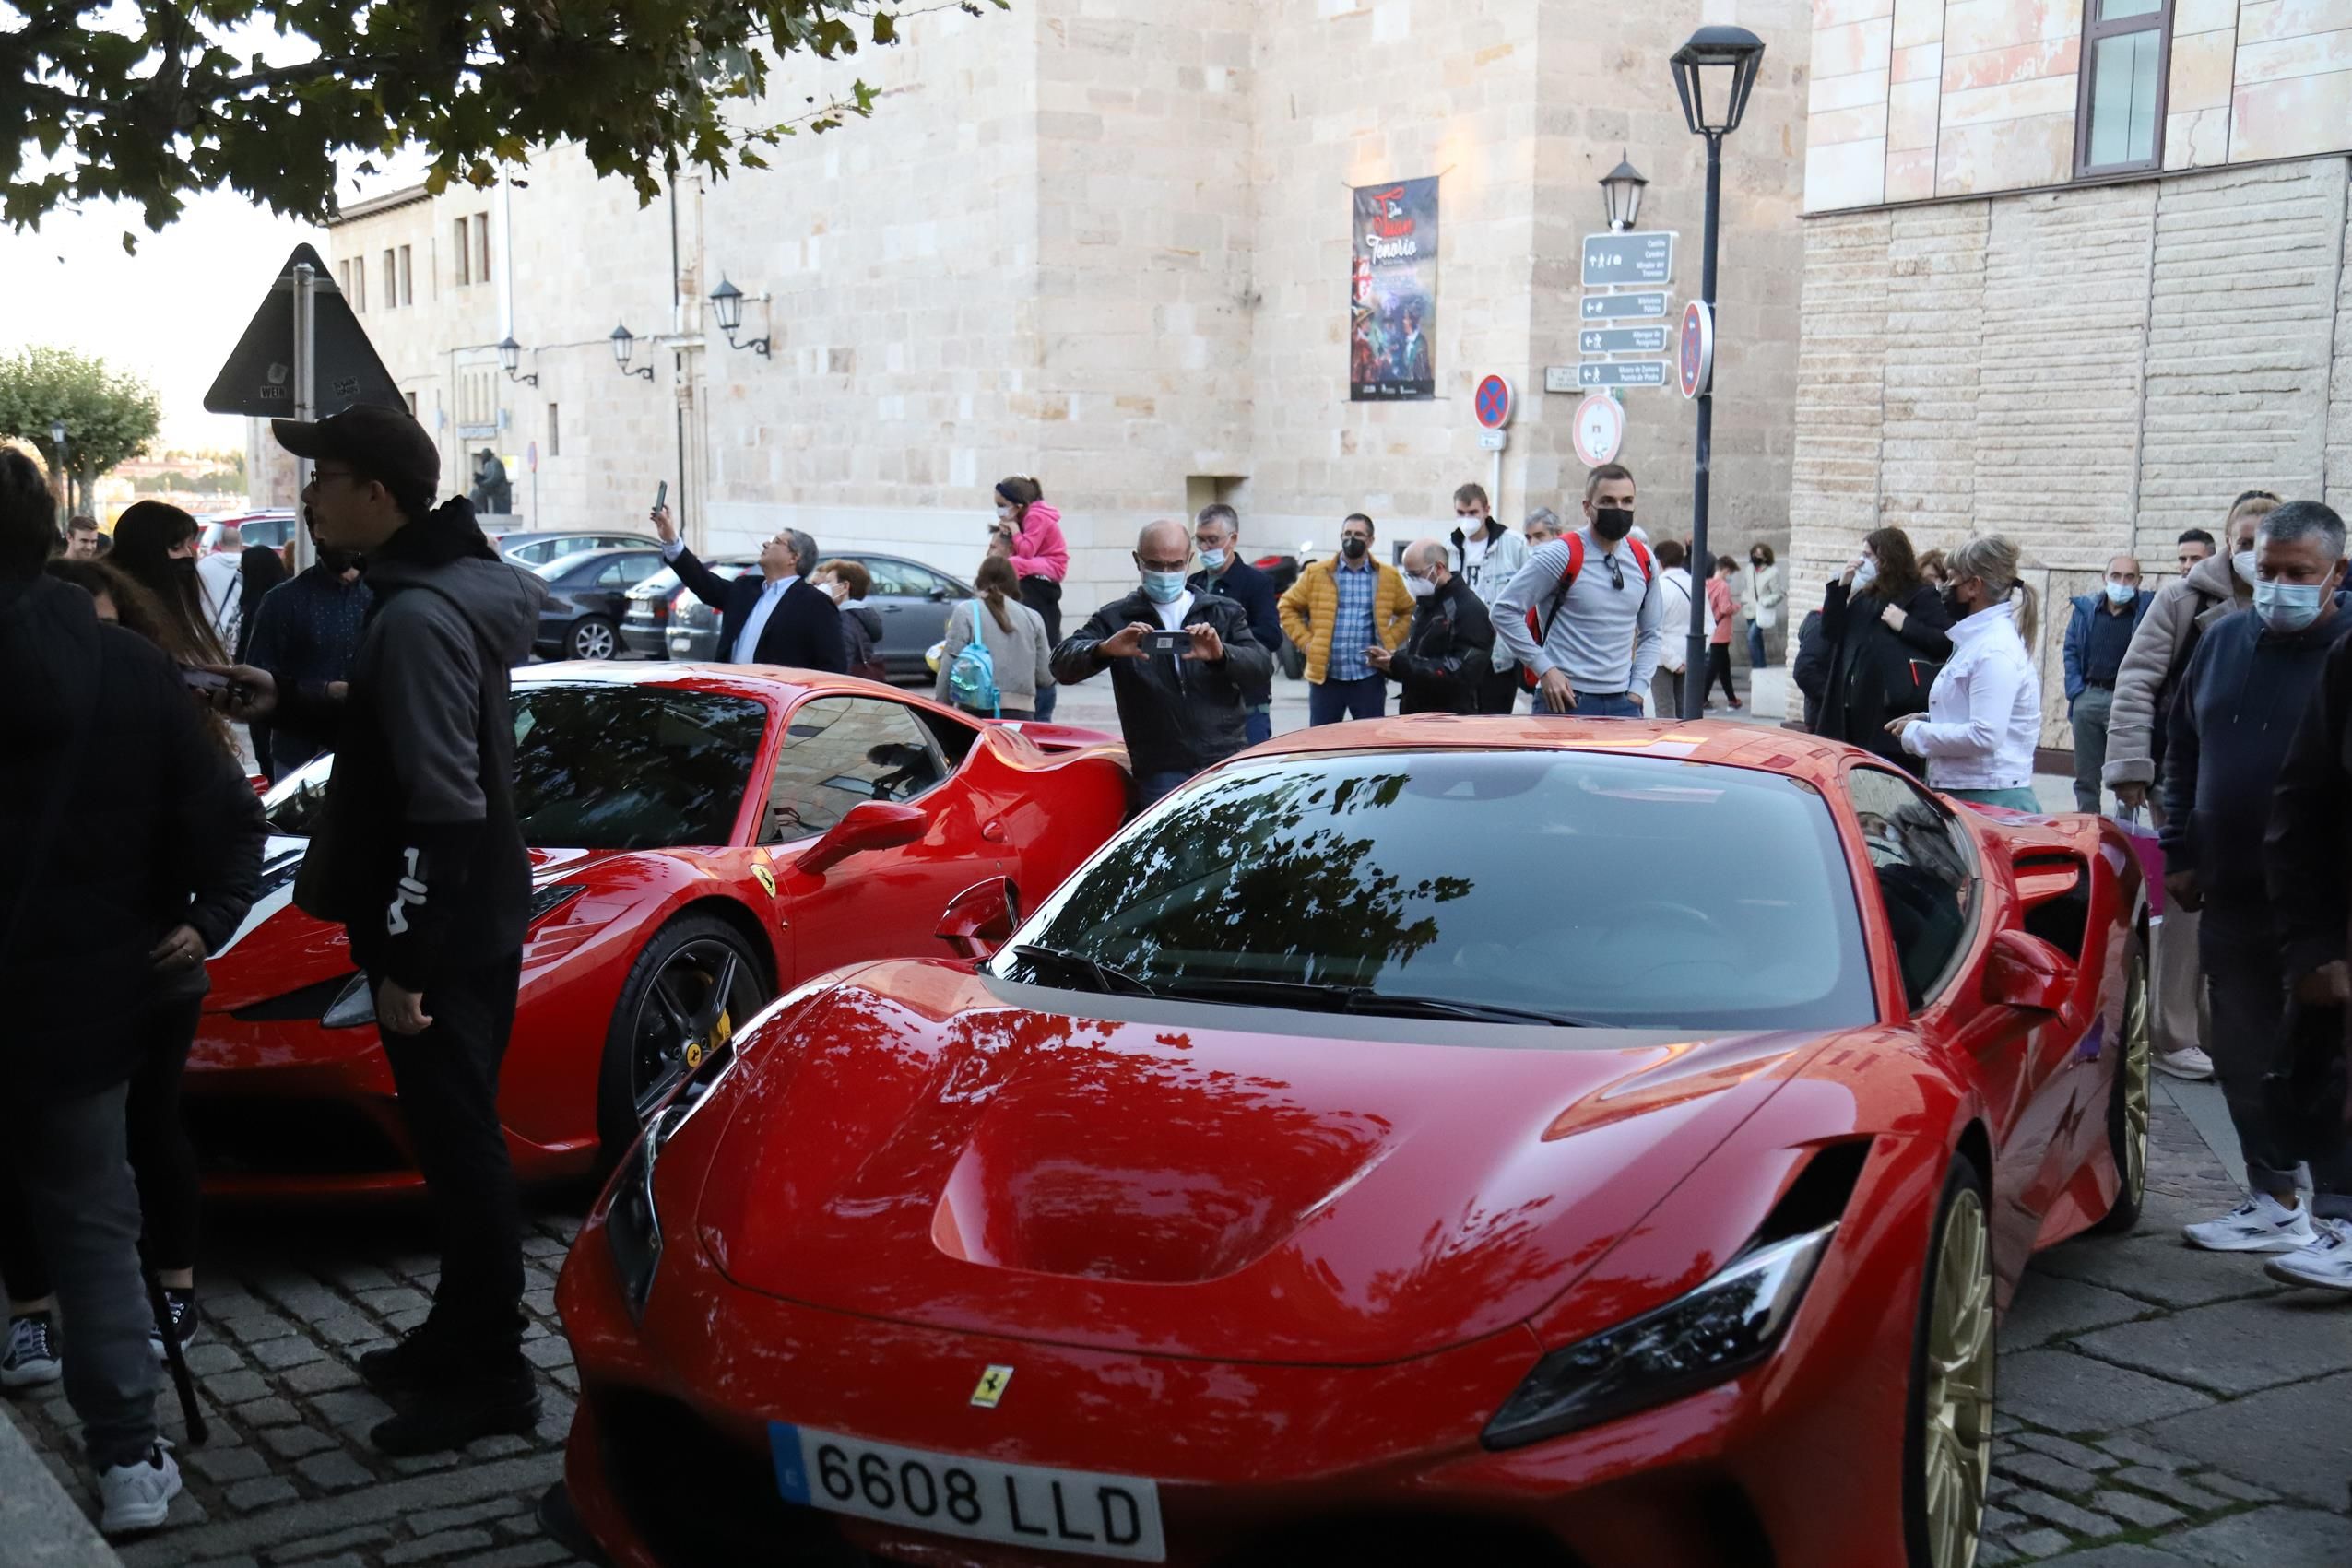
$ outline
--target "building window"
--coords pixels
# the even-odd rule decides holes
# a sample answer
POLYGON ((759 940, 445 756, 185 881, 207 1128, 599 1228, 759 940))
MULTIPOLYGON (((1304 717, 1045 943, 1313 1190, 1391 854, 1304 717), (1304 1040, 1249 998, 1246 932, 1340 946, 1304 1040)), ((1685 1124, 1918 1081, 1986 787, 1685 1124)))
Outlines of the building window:
POLYGON ((405 398, 408 414, 413 419, 417 418, 419 406, 417 394, 410 390, 403 395, 405 398))
POLYGON ((551 458, 560 454, 561 447, 560 406, 551 402, 546 406, 546 424, 548 447, 547 455, 551 458))
POLYGON ((413 306, 413 285, 412 247, 403 244, 398 250, 398 272, 400 302, 403 307, 413 306))
POLYGON ((2086 0, 2086 25, 2081 56, 2075 164, 2077 177, 2154 170, 2160 167, 2162 133, 2167 99, 2173 0, 2086 0))
POLYGON ((462 217, 455 219, 454 225, 454 264, 455 284, 461 287, 470 284, 472 279, 469 265, 468 220, 462 217))
POLYGON ((387 247, 383 253, 383 269, 384 305, 386 309, 396 308, 399 303, 397 278, 396 252, 387 247))
POLYGON ((353 258, 351 280, 353 288, 352 305, 355 312, 366 312, 366 282, 364 255, 353 258))
POLYGON ((487 283, 490 278, 490 242, 488 216, 486 212, 474 216, 474 251, 476 258, 476 272, 479 279, 487 283))
POLYGON ((349 261, 346 260, 339 261, 337 265, 338 286, 339 289, 348 299, 351 291, 349 261))

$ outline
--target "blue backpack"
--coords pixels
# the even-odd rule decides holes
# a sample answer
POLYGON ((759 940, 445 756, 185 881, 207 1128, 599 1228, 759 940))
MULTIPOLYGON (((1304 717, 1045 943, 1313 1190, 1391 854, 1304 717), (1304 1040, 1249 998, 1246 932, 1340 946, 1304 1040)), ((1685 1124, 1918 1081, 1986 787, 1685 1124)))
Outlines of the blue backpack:
POLYGON ((950 667, 948 680, 950 692, 959 705, 974 712, 985 712, 991 716, 1001 716, 1001 695, 994 672, 992 656, 980 637, 978 602, 970 601, 972 640, 958 651, 950 667))

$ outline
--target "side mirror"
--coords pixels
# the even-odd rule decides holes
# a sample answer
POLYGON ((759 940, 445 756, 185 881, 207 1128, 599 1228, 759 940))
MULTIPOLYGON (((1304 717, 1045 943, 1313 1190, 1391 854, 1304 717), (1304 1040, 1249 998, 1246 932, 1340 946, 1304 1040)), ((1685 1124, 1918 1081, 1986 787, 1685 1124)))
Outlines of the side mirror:
POLYGON ((944 584, 940 584, 930 588, 928 597, 934 602, 944 602, 954 596, 951 588, 944 584))
POLYGON ((799 858, 798 868, 812 875, 821 875, 845 859, 861 853, 901 846, 919 840, 927 831, 928 819, 922 811, 908 806, 886 802, 868 801, 855 806, 799 858))
POLYGON ((952 946, 963 956, 975 961, 989 957, 1011 937, 1018 920, 1015 891, 1009 878, 998 877, 972 886, 951 899, 944 912, 935 936, 952 946))
POLYGON ((2074 990, 2078 965, 2051 943, 2021 930, 2003 929, 1993 936, 1984 972, 1984 1000, 1990 1004, 2039 1012, 2057 1013, 2074 990))

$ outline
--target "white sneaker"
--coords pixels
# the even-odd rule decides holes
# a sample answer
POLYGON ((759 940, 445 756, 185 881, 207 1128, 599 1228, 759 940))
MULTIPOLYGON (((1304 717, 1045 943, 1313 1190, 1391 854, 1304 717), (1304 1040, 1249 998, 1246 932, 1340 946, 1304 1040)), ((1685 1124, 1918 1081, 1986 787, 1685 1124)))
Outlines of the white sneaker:
POLYGON ((2215 1067, 2208 1054, 2194 1045, 2189 1045, 2169 1054, 2154 1053, 2153 1064, 2158 1071, 2178 1079, 2193 1081, 2209 1080, 2215 1076, 2215 1067))
POLYGON ((2311 1244, 2293 1253, 2272 1258, 2265 1264, 2265 1274, 2283 1282, 2352 1293, 2352 1222, 2342 1219, 2316 1218, 2311 1223, 2317 1238, 2311 1244))
POLYGON ((15 1389, 54 1382, 60 1377, 60 1362, 55 1351, 53 1325, 49 1314, 41 1313, 15 1317, 9 1324, 5 1344, 0 1346, 0 1387, 15 1389))
POLYGON ((2293 1208, 2286 1208, 2266 1193, 2254 1193, 2225 1217, 2183 1227, 2183 1236, 2190 1245, 2210 1251, 2249 1253, 2293 1253, 2309 1246, 2317 1239, 2307 1210, 2300 1201, 2293 1208))
POLYGON ((112 1534, 153 1528, 164 1523, 171 1500, 182 1491, 181 1472, 170 1453, 168 1441, 159 1437, 148 1456, 130 1464, 107 1468, 100 1475, 99 1485, 102 1509, 100 1524, 101 1533, 112 1534))

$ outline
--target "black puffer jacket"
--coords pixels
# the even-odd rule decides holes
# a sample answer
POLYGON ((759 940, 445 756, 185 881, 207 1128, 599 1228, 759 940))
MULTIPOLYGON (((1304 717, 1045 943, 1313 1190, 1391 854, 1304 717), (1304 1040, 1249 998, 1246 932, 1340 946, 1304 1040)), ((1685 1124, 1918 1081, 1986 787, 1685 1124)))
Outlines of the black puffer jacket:
POLYGON ((0 678, 11 694, 0 772, 0 995, 7 997, 8 1023, 0 1032, 0 1070, 13 1093, 37 1101, 78 1098, 124 1081, 136 1061, 141 1014, 167 991, 185 993, 191 977, 159 978, 147 955, 171 927, 187 923, 217 951, 242 921, 254 894, 264 832, 259 803, 241 772, 215 743, 170 658, 132 632, 100 622, 87 592, 46 576, 0 584, 0 678))
POLYGON ((1827 675, 1816 734, 1861 747, 1916 774, 1923 767, 1921 760, 1903 751, 1884 728, 1890 718, 1926 711, 1935 666, 1951 656, 1950 617, 1935 589, 1921 584, 1901 601, 1906 622, 1898 632, 1883 621, 1885 602, 1873 590, 1850 595, 1843 581, 1832 581, 1825 595, 1820 630, 1827 643, 1827 675))
POLYGON ((1461 575, 1453 575, 1444 587, 1419 600, 1405 644, 1392 655, 1389 678, 1401 683, 1400 714, 1439 711, 1469 715, 1477 712, 1478 687, 1492 672, 1493 629, 1487 607, 1461 575))
POLYGON ((1085 625, 1054 649, 1051 663, 1056 681, 1072 686, 1108 667, 1132 773, 1139 781, 1171 772, 1195 772, 1230 757, 1247 745, 1245 692, 1271 683, 1271 658, 1253 634, 1247 611, 1235 600, 1196 593, 1182 623, 1187 627, 1206 624, 1215 629, 1226 650, 1223 661, 1213 664, 1163 653, 1143 658, 1104 658, 1098 645, 1131 623, 1160 627, 1158 608, 1140 590, 1099 608, 1085 625))

